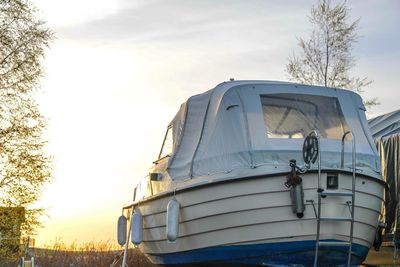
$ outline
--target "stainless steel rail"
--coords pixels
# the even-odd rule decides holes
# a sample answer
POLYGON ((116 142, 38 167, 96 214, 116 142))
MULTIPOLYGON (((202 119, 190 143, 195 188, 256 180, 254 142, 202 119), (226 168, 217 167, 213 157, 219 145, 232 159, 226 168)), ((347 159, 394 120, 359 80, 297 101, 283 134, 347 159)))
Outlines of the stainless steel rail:
POLYGON ((355 197, 356 168, 356 148, 355 137, 353 132, 349 131, 345 133, 342 137, 341 152, 341 168, 344 169, 344 161, 345 139, 347 135, 351 134, 352 138, 352 182, 351 193, 347 191, 326 191, 322 188, 321 181, 321 162, 320 137, 317 131, 310 132, 310 135, 315 135, 318 139, 318 190, 317 188, 318 196, 318 205, 316 213, 315 211, 314 200, 308 201, 313 205, 314 211, 316 214, 317 225, 316 242, 315 248, 314 267, 318 267, 318 255, 320 246, 348 246, 347 266, 350 266, 351 262, 354 225, 355 197), (350 213, 350 217, 321 217, 321 198, 324 197, 324 198, 330 196, 351 197, 351 203, 349 201, 346 202, 349 208, 351 204, 350 213), (320 241, 320 227, 321 221, 346 222, 350 222, 349 241, 320 241))

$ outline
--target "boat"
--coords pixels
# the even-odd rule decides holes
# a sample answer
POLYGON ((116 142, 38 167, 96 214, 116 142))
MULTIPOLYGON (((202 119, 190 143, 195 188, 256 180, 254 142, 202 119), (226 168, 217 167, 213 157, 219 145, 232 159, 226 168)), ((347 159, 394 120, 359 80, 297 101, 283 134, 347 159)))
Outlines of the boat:
POLYGON ((382 219, 381 210, 385 185, 380 172, 380 160, 365 117, 365 109, 361 97, 353 91, 283 82, 265 81, 238 81, 232 80, 220 84, 208 91, 191 97, 183 104, 168 126, 160 152, 149 172, 135 187, 133 202, 123 207, 118 226, 118 242, 125 247, 125 260, 130 239, 153 263, 165 266, 349 266, 362 264, 373 242, 382 219))

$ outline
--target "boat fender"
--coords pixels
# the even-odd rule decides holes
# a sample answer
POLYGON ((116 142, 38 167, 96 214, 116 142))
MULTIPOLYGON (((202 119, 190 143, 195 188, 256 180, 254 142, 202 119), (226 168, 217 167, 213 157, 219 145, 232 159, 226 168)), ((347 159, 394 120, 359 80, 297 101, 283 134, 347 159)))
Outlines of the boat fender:
POLYGON ((131 237, 132 243, 136 246, 137 246, 142 242, 143 238, 143 222, 142 215, 139 208, 136 208, 132 216, 132 228, 131 237))
POLYGON ((127 230, 127 218, 123 215, 121 215, 118 219, 117 237, 118 242, 120 246, 122 246, 126 244, 127 230))
POLYGON ((302 178, 297 175, 296 170, 296 160, 290 160, 291 173, 287 176, 287 180, 284 184, 286 187, 290 188, 290 195, 292 203, 292 207, 293 213, 295 213, 298 218, 303 218, 304 214, 305 207, 304 200, 304 192, 302 182, 302 178))
POLYGON ((169 242, 175 242, 178 237, 179 231, 179 215, 180 205, 178 201, 174 198, 169 201, 169 202, 167 206, 167 217, 166 232, 167 238, 169 242))
POLYGON ((385 225, 380 223, 377 228, 375 234, 375 238, 373 244, 373 248, 374 246, 375 251, 379 251, 382 244, 382 242, 383 230, 385 229, 385 225))
POLYGON ((293 208, 293 212, 296 213, 297 217, 299 218, 303 218, 304 214, 305 207, 304 202, 304 192, 302 182, 293 186, 292 185, 291 192, 292 202, 293 208))

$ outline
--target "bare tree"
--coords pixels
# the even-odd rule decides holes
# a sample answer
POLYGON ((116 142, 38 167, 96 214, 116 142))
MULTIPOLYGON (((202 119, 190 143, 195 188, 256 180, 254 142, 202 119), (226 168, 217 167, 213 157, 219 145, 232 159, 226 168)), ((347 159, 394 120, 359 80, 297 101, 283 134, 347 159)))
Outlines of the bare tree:
POLYGON ((53 37, 53 33, 46 27, 44 23, 36 18, 36 10, 28 0, 0 0, 0 130, 0 206, 7 207, 25 207, 25 221, 22 226, 23 230, 27 233, 32 233, 38 223, 38 217, 41 213, 42 209, 30 209, 30 205, 40 197, 42 187, 51 178, 51 158, 44 153, 45 140, 43 138, 43 132, 46 122, 40 112, 34 95, 38 86, 43 73, 41 61, 45 55, 45 51, 53 37))
MULTIPOLYGON (((373 82, 366 77, 362 78, 350 76, 350 70, 357 65, 355 58, 351 55, 353 44, 357 42, 359 38, 357 31, 360 19, 348 23, 349 17, 349 9, 344 1, 336 5, 332 5, 330 0, 321 0, 318 5, 312 7, 309 21, 313 26, 313 30, 309 39, 299 38, 299 45, 301 49, 299 56, 293 53, 289 58, 289 62, 286 66, 286 71, 291 80, 306 84, 349 89, 362 93, 364 88, 373 82)), ((377 98, 364 102, 368 106, 379 104, 377 98)))

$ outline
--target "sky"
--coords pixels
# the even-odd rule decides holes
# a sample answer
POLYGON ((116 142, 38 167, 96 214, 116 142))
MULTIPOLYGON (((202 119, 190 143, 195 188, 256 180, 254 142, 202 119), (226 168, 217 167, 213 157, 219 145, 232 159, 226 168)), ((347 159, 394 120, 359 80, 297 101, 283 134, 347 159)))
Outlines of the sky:
MULTIPOLYGON (((49 141, 47 149, 54 160, 53 182, 44 189, 40 204, 46 208, 48 215, 36 239, 38 246, 52 243, 59 239, 65 242, 114 241, 116 237, 116 224, 123 205, 130 203, 136 183, 147 174, 152 162, 156 159, 168 124, 181 104, 191 95, 201 93, 230 78, 238 80, 255 79, 288 81, 285 69, 289 54, 297 50, 297 37, 307 38, 311 29, 307 17, 314 0, 284 1, 170 0, 32 0, 39 9, 39 15, 54 32, 56 37, 43 62, 46 74, 42 81, 42 92, 37 96, 42 112, 49 122, 46 137, 49 141)), ((369 110, 368 116, 373 117, 399 108, 400 60, 400 1, 348 0, 352 19, 361 18, 359 32, 362 37, 354 47, 353 53, 358 63, 353 72, 355 76, 368 77, 374 81, 362 96, 367 99, 378 97, 381 104, 369 110)))

